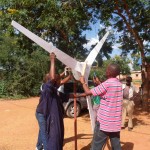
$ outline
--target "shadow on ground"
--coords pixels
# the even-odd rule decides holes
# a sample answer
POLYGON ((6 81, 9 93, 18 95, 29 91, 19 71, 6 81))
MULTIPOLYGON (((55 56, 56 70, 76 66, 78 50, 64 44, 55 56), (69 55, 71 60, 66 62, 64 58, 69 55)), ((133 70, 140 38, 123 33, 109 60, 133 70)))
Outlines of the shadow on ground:
MULTIPOLYGON (((94 135, 90 134, 78 134, 77 137, 77 139, 92 139, 92 136, 94 135)), ((73 137, 65 138, 64 141, 64 145, 67 143, 71 142, 75 140, 75 139, 74 135, 73 137)))
MULTIPOLYGON (((121 146, 122 150, 133 150, 134 144, 130 142, 121 142, 121 146)), ((107 141, 107 142, 103 149, 104 150, 107 148, 108 150, 112 150, 110 143, 110 142, 107 141)), ((91 143, 88 144, 88 145, 80 149, 83 150, 90 150, 91 146, 91 143)))

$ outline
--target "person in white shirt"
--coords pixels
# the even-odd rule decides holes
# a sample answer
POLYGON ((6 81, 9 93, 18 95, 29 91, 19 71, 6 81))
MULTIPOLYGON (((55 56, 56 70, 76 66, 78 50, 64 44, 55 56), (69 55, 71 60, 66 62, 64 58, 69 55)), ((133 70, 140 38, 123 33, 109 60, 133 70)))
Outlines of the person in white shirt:
POLYGON ((126 76, 126 84, 124 84, 122 85, 123 91, 123 101, 122 108, 123 106, 122 111, 122 124, 121 126, 123 130, 125 127, 125 122, 126 116, 128 113, 128 119, 129 117, 128 124, 128 129, 130 132, 133 128, 133 124, 132 120, 134 108, 134 99, 135 99, 137 94, 137 90, 136 89, 132 83, 132 77, 128 76, 127 78, 126 76))

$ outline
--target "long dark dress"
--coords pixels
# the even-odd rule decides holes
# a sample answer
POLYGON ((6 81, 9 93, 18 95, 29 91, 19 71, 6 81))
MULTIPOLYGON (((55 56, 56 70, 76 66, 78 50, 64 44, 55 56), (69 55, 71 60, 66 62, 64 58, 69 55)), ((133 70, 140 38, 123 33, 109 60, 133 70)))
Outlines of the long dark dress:
POLYGON ((55 87, 49 80, 49 82, 43 85, 43 90, 41 94, 41 98, 42 100, 43 101, 39 102, 42 107, 38 107, 37 110, 37 111, 43 113, 45 117, 47 122, 47 126, 48 140, 47 150, 61 150, 63 149, 64 131, 64 122, 63 124, 64 111, 63 107, 62 102, 63 101, 67 99, 69 99, 64 95, 62 96, 62 94, 58 94, 57 87, 55 87), (61 96, 62 97, 64 98, 62 100, 61 96))

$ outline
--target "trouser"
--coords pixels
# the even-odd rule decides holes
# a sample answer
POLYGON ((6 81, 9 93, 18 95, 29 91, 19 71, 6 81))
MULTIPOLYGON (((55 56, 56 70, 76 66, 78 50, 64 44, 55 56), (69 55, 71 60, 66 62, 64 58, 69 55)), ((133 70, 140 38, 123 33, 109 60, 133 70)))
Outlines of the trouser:
POLYGON ((107 137, 111 138, 110 139, 111 144, 112 148, 112 150, 121 150, 120 137, 120 132, 107 132, 100 130, 100 126, 99 122, 96 122, 95 129, 94 128, 94 133, 92 141, 91 149, 89 150, 101 150, 103 149, 105 144, 107 140, 107 137))
POLYGON ((43 114, 39 113, 36 112, 36 117, 39 125, 39 129, 38 140, 36 146, 38 150, 42 150, 44 147, 44 150, 48 150, 47 149, 48 135, 46 131, 47 127, 46 129, 46 122, 45 118, 43 114))
POLYGON ((97 117, 97 112, 99 108, 99 104, 96 104, 94 105, 93 106, 94 119, 96 123, 97 117))
POLYGON ((125 122, 126 116, 128 113, 128 118, 129 118, 128 122, 128 126, 129 128, 133 128, 133 124, 132 120, 134 108, 134 104, 135 106, 134 102, 130 100, 125 99, 123 100, 122 111, 122 127, 125 127, 125 122))

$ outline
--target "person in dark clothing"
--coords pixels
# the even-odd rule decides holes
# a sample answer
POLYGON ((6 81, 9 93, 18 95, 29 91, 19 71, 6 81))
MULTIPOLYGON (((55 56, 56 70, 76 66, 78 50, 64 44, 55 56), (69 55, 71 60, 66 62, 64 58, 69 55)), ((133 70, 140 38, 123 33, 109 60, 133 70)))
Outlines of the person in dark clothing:
POLYGON ((51 65, 50 69, 50 73, 45 75, 45 83, 43 83, 42 88, 41 94, 40 98, 39 103, 36 110, 36 117, 38 121, 39 126, 39 130, 38 141, 36 147, 37 150, 42 150, 44 147, 44 150, 62 150, 63 146, 64 134, 64 126, 63 119, 64 115, 63 104, 62 106, 63 101, 69 99, 69 96, 58 92, 57 90, 59 86, 65 83, 70 79, 71 75, 70 75, 62 80, 61 79, 61 75, 56 75, 55 72, 55 54, 51 52, 50 57, 51 65))

